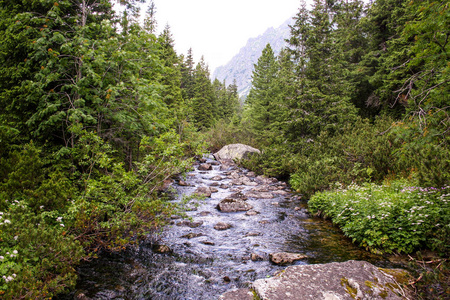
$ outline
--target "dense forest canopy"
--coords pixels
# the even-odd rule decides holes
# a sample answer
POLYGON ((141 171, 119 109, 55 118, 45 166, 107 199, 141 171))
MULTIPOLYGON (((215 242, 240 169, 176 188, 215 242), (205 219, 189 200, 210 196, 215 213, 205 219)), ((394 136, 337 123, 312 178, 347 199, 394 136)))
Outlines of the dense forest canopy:
POLYGON ((235 82, 228 86, 217 80, 211 81, 208 66, 203 59, 196 64, 191 49, 186 55, 176 53, 169 25, 156 35, 155 6, 151 2, 143 24, 138 23, 138 1, 121 1, 125 11, 119 16, 115 13, 110 0, 38 0, 16 1, 0 0, 0 292, 5 299, 52 297, 73 287, 76 280, 75 266, 82 260, 90 259, 102 250, 118 251, 144 238, 148 232, 162 226, 175 208, 166 200, 162 191, 168 179, 189 169, 194 155, 234 142, 244 142, 263 149, 263 154, 243 163, 248 167, 270 176, 289 178, 291 186, 306 197, 312 196, 311 208, 330 217, 355 241, 373 251, 408 252, 428 246, 445 256, 449 254, 450 219, 448 191, 450 183, 449 93, 450 11, 448 2, 425 0, 378 0, 368 5, 358 0, 335 1, 315 0, 310 10, 301 1, 287 46, 277 57, 268 44, 255 66, 252 89, 245 104, 241 106, 235 82), (346 188, 358 191, 358 185, 399 187, 390 192, 396 195, 407 187, 431 191, 429 196, 418 195, 395 206, 398 214, 425 201, 433 201, 422 231, 396 237, 382 230, 386 225, 349 218, 345 221, 338 218, 346 210, 326 210, 345 198, 326 203, 335 196, 332 187, 337 181, 340 193, 346 188))

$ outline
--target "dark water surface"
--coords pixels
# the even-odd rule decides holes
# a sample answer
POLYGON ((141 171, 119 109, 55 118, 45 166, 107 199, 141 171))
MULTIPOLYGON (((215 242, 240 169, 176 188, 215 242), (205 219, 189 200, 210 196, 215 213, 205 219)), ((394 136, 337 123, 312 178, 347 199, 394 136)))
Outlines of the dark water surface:
MULTIPOLYGON (((224 189, 217 186, 218 192, 203 200, 191 200, 186 206, 187 210, 186 214, 195 222, 202 221, 201 225, 195 228, 175 225, 184 219, 174 219, 173 225, 169 226, 159 235, 140 245, 138 249, 129 250, 118 254, 106 254, 95 260, 79 267, 79 278, 75 292, 57 299, 215 299, 220 295, 231 288, 247 287, 254 280, 271 276, 285 267, 272 264, 268 259, 269 252, 293 252, 305 254, 309 257, 295 264, 311 264, 346 261, 351 259, 368 261, 380 267, 396 267, 382 257, 371 254, 355 246, 328 222, 312 217, 306 212, 306 203, 293 193, 279 195, 272 199, 263 199, 249 198, 246 202, 252 205, 260 214, 248 217, 245 212, 229 213, 222 213, 216 207, 220 201, 239 189, 244 194, 256 187, 241 185, 230 185, 231 179, 226 177, 234 170, 220 170, 220 165, 215 165, 211 171, 200 171, 196 168, 185 177, 190 186, 179 186, 174 184, 178 195, 174 202, 183 202, 183 195, 191 195, 197 186, 208 186, 215 183, 229 185, 230 189, 224 189), (158 244, 170 246, 171 252, 163 254, 154 252, 156 239, 158 244), (219 221, 233 225, 229 230, 220 231, 213 228, 219 221), (262 256, 264 260, 255 262, 250 259, 252 253, 262 256), (210 180, 216 175, 225 178, 220 181, 210 180), (186 236, 192 233, 199 236, 190 238, 186 236)), ((283 187, 282 182, 274 182, 269 185, 271 189, 280 191, 283 187)), ((237 169, 242 174, 247 174, 246 170, 237 169)))

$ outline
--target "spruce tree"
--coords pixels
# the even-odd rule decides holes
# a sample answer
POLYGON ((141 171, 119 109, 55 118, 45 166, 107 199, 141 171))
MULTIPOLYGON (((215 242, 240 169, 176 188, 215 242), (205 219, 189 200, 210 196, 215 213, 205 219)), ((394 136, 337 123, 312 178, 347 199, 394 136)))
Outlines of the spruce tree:
POLYGON ((194 94, 192 100, 192 109, 193 119, 198 128, 208 128, 214 124, 217 111, 216 97, 210 80, 210 74, 207 66, 202 56, 200 61, 197 65, 194 74, 194 94))
POLYGON ((262 140, 269 131, 271 124, 276 120, 274 119, 275 109, 274 102, 277 96, 278 88, 276 81, 277 65, 275 56, 271 46, 268 43, 263 50, 261 55, 254 67, 252 78, 252 87, 245 103, 245 115, 251 127, 259 138, 262 140))

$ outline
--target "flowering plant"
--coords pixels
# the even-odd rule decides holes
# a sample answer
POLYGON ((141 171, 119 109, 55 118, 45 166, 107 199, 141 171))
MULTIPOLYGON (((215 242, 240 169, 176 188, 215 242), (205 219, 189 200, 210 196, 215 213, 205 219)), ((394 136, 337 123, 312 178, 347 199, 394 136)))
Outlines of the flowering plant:
POLYGON ((385 185, 368 184, 358 185, 352 184, 346 187, 339 184, 335 190, 318 193, 313 196, 309 202, 309 208, 312 213, 328 218, 341 228, 344 234, 360 245, 375 252, 399 252, 410 253, 420 248, 427 248, 438 251, 444 255, 449 253, 450 247, 450 185, 439 188, 430 187, 426 188, 414 186, 410 182, 398 180, 385 185))

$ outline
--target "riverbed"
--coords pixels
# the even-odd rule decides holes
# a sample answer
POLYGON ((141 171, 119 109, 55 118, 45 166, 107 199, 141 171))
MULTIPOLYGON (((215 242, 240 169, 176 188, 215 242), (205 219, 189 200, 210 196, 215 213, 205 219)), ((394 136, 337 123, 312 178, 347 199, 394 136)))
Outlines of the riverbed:
POLYGON ((172 201, 183 207, 179 214, 172 216, 171 225, 154 235, 134 249, 129 249, 121 253, 104 254, 99 258, 79 267, 79 278, 75 291, 57 299, 216 299, 228 289, 247 287, 254 280, 272 276, 286 267, 269 262, 269 253, 290 252, 306 255, 306 259, 297 261, 293 264, 311 264, 357 260, 364 260, 381 267, 396 267, 385 258, 365 251, 353 244, 335 227, 329 222, 311 216, 307 211, 307 202, 299 195, 293 193, 285 183, 272 178, 266 178, 232 165, 222 165, 210 157, 202 162, 211 165, 211 170, 198 170, 206 165, 197 164, 185 177, 173 183, 172 188, 174 196, 172 201), (218 204, 225 198, 240 198, 253 208, 247 211, 225 212, 218 210, 218 204), (212 189, 211 197, 191 197, 199 186, 212 189), (228 225, 223 228, 217 224, 228 225))

